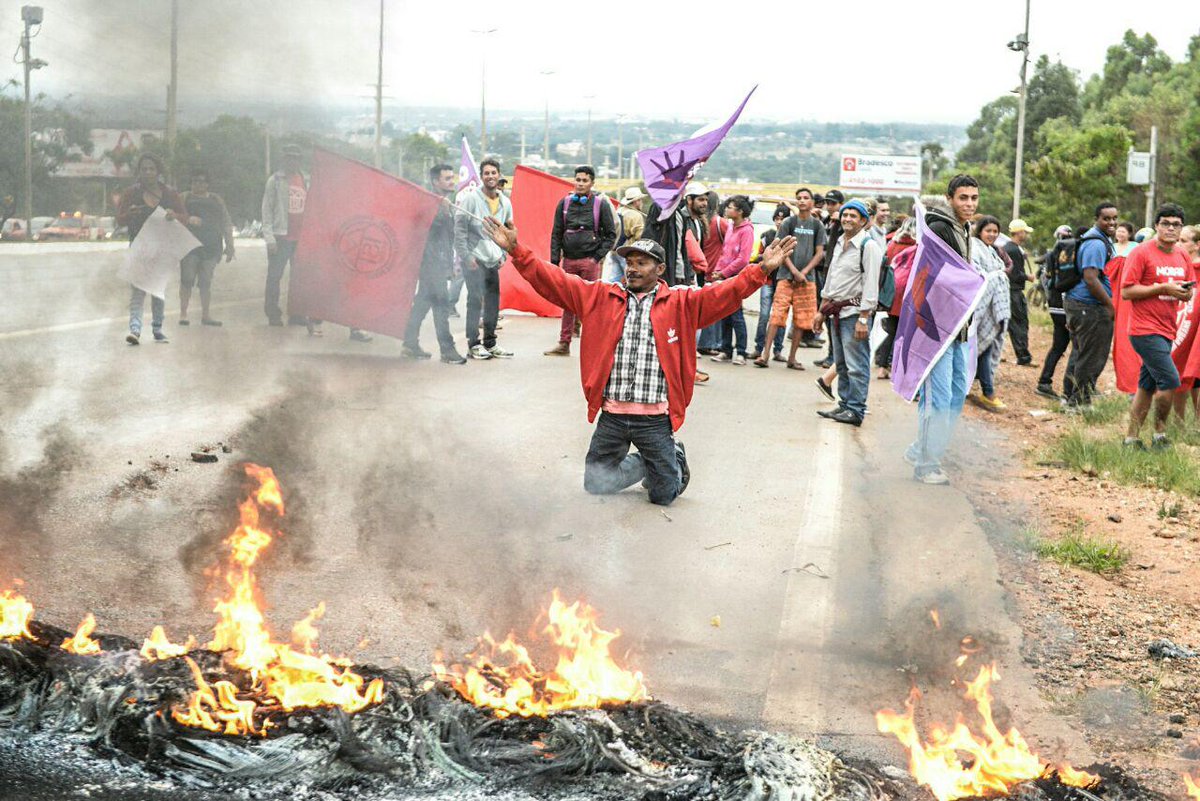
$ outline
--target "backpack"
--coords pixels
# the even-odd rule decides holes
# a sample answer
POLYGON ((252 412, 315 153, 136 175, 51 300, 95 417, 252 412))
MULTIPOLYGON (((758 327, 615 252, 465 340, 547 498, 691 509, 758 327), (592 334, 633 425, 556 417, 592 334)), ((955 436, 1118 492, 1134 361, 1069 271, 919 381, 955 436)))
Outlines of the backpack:
POLYGON ((577 195, 571 192, 562 200, 563 242, 563 255, 569 258, 580 258, 592 254, 599 240, 599 226, 602 201, 607 202, 604 195, 598 194, 592 194, 593 216, 593 225, 591 229, 583 228, 571 229, 567 227, 568 211, 573 200, 577 195), (567 253, 569 249, 571 256, 567 253))
POLYGON ((1053 287, 1061 293, 1067 293, 1082 281, 1082 271, 1078 264, 1078 257, 1083 243, 1087 241, 1103 241, 1106 251, 1106 262, 1111 258, 1113 250, 1111 244, 1106 236, 1083 236, 1073 241, 1072 245, 1065 245, 1059 253, 1057 265, 1049 265, 1048 272, 1053 270, 1053 287))
MULTIPOLYGON (((895 277, 893 268, 888 259, 885 252, 880 266, 879 287, 877 309, 881 311, 889 311, 895 299, 895 277)), ((860 269, 865 275, 865 247, 861 247, 860 252, 860 269)))

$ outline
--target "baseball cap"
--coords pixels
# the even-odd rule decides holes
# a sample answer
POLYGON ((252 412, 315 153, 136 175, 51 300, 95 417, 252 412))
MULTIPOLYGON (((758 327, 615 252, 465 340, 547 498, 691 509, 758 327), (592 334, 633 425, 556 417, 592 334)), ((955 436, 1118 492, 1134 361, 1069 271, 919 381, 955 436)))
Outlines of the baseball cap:
MULTIPOLYGON (((824 196, 825 203, 832 201, 840 204, 845 202, 845 195, 839 190, 833 189, 826 192, 824 196)), ((863 216, 867 216, 865 212, 863 216)))
POLYGON ((1009 227, 1009 233, 1014 233, 1023 231, 1026 232, 1031 233, 1035 230, 1022 219, 1015 219, 1010 222, 1009 227))
POLYGON ((661 263, 665 263, 665 252, 662 246, 657 242, 653 240, 644 238, 636 240, 617 249, 617 254, 623 258, 634 252, 642 253, 651 257, 661 263))

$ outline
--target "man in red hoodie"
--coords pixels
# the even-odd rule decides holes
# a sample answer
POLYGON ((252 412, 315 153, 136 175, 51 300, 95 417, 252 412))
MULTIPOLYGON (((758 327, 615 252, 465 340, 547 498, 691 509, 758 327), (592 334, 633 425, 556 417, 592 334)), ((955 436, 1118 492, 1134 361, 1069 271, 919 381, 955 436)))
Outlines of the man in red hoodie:
POLYGON ((667 285, 663 278, 666 254, 659 243, 644 238, 628 244, 617 251, 627 261, 624 284, 585 281, 535 257, 528 248, 518 244, 516 228, 502 226, 492 218, 485 227, 495 243, 511 255, 515 267, 543 298, 574 313, 583 323, 580 351, 581 382, 588 405, 589 422, 601 413, 585 462, 584 490, 594 494, 612 494, 643 481, 652 503, 668 506, 686 488, 690 474, 683 445, 673 437, 682 424, 693 393, 696 370, 696 331, 740 309, 742 300, 759 289, 795 247, 794 237, 775 241, 764 253, 758 268, 742 270, 736 277, 700 288, 667 285), (629 454, 631 444, 639 452, 629 454))

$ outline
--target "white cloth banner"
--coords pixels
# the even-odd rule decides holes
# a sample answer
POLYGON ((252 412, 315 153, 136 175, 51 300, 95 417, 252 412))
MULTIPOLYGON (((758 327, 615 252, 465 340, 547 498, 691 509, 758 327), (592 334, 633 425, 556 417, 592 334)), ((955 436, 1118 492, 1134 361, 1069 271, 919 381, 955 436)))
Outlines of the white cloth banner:
POLYGON ((128 250, 121 276, 138 288, 155 297, 165 299, 167 284, 172 275, 178 273, 180 259, 202 244, 181 222, 167 219, 165 210, 161 206, 154 209, 128 250))

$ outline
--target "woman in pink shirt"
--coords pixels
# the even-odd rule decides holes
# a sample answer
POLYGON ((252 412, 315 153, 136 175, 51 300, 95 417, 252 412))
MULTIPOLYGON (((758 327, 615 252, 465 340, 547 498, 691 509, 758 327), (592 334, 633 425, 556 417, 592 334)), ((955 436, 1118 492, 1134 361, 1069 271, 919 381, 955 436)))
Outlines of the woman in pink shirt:
MULTIPOLYGON (((709 280, 718 281, 733 278, 749 265, 755 239, 753 225, 749 219, 754 204, 746 195, 736 195, 728 199, 724 215, 730 222, 731 227, 725 238, 721 256, 715 267, 708 274, 709 280)), ((742 309, 740 308, 722 321, 722 352, 710 358, 715 362, 731 362, 737 365, 746 364, 747 331, 742 309), (736 334, 736 353, 733 345, 736 334)))

